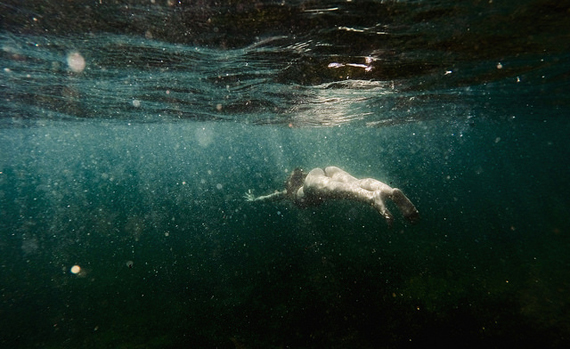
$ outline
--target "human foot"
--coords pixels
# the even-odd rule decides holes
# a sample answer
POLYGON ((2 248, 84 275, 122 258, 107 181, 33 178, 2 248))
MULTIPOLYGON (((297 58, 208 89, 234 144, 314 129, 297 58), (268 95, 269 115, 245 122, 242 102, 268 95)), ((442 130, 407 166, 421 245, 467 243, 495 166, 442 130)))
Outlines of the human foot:
POLYGON ((398 207, 402 213, 402 214, 410 223, 414 224, 418 222, 420 218, 419 212, 409 199, 405 196, 401 190, 394 188, 392 195, 392 199, 398 207))

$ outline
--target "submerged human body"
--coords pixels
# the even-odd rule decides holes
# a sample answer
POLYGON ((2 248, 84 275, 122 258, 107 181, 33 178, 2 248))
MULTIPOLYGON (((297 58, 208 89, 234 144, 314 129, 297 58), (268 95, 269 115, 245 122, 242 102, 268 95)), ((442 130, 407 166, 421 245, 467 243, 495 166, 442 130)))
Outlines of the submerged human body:
POLYGON ((387 221, 391 225, 394 218, 385 205, 385 199, 391 199, 399 209, 404 217, 412 223, 418 222, 419 212, 408 198, 398 188, 392 188, 386 184, 372 178, 358 179, 339 168, 334 166, 329 166, 324 169, 316 168, 306 174, 300 169, 295 169, 289 177, 286 183, 286 189, 255 198, 250 190, 245 196, 246 201, 273 200, 289 199, 300 207, 314 206, 331 199, 346 199, 371 204, 387 221))

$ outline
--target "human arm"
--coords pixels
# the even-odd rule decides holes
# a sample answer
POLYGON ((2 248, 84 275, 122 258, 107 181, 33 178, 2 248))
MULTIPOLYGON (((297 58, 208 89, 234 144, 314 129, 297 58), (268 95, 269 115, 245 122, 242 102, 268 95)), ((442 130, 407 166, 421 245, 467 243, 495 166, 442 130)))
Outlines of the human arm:
POLYGON ((245 200, 249 202, 256 201, 277 201, 285 198, 286 190, 280 191, 275 191, 274 193, 262 196, 256 197, 255 197, 250 189, 245 193, 244 198, 245 200))

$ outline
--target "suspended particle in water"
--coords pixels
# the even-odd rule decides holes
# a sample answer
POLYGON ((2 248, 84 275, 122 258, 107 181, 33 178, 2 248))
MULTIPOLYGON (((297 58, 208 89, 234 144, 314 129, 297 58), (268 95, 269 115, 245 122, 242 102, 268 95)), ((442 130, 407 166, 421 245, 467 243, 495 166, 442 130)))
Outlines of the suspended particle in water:
POLYGON ((131 269, 133 268, 134 262, 131 260, 130 260, 126 262, 126 266, 131 269))
POLYGON ((84 57, 78 52, 71 52, 67 57, 67 63, 69 67, 73 72, 78 73, 82 72, 85 68, 86 64, 84 57))
POLYGON ((76 274, 76 275, 80 273, 81 269, 79 265, 75 265, 71 267, 70 271, 72 274, 76 274))

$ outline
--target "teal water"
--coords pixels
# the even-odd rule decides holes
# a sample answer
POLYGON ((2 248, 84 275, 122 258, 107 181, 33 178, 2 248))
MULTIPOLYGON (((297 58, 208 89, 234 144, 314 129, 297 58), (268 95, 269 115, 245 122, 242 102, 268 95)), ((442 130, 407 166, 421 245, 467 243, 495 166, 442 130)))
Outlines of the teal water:
POLYGON ((566 342, 568 267, 568 191, 565 175, 568 171, 565 121, 513 120, 498 122, 484 120, 473 127, 439 120, 378 129, 352 127, 296 130, 217 123, 131 125, 94 122, 77 124, 48 123, 40 127, 4 129, 1 134, 3 147, 1 184, 2 200, 2 322, 4 343, 49 346, 231 346, 231 340, 250 346, 395 346, 432 343, 538 345, 545 342, 555 346, 566 342), (383 179, 405 190, 421 212, 422 222, 409 227, 400 220, 390 230, 371 208, 344 203, 332 203, 306 211, 284 203, 244 203, 241 197, 249 188, 260 194, 279 188, 288 170, 300 163, 309 168, 333 163, 355 174, 383 179), (78 276, 69 272, 74 264, 83 268, 78 276))
MULTIPOLYGON (((236 7, 207 8, 184 26, 194 37, 187 42, 155 26, 136 35, 137 26, 162 16, 188 16, 184 9, 137 5, 133 26, 117 29, 127 15, 111 15, 96 6, 82 18, 69 19, 81 32, 68 35, 48 17, 59 5, 25 8, 1 3, 16 15, 31 20, 20 27, 5 18, 2 28, 0 138, 0 347, 51 348, 216 348, 423 348, 429 345, 481 348, 564 348, 570 346, 570 259, 569 114, 567 38, 543 23, 548 14, 555 25, 560 8, 536 1, 512 11, 513 18, 525 19, 535 10, 537 35, 523 39, 519 31, 479 18, 482 5, 464 8, 415 2, 386 4, 371 2, 362 10, 336 3, 284 6, 242 7, 237 18, 229 16, 236 7), (409 226, 394 207, 396 222, 390 229, 372 208, 348 202, 332 202, 304 210, 287 203, 247 203, 242 196, 250 189, 259 196, 281 188, 288 173, 297 166, 307 169, 336 165, 359 177, 375 177, 403 190, 421 212, 421 223, 409 226), (479 36, 462 36, 483 46, 467 49, 466 40, 455 41, 445 19, 455 26, 473 20, 479 36), (261 24, 249 34, 237 30, 253 17, 263 21, 288 19, 261 36, 261 24), (66 58, 78 51, 86 61, 85 70, 73 72, 66 58), (328 63, 363 63, 365 57, 373 57, 371 76, 360 66, 328 67, 328 63), (492 30, 499 30, 512 43, 492 50, 492 30), (196 31, 218 22, 218 31, 196 31), (388 53, 383 45, 402 44, 388 53), (394 21, 380 25, 387 12, 394 21)), ((506 19, 508 6, 483 13, 485 18, 506 19)))

